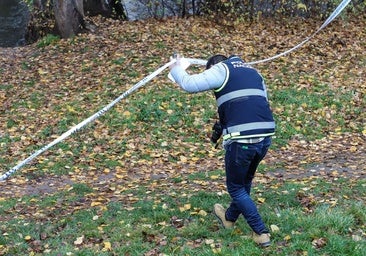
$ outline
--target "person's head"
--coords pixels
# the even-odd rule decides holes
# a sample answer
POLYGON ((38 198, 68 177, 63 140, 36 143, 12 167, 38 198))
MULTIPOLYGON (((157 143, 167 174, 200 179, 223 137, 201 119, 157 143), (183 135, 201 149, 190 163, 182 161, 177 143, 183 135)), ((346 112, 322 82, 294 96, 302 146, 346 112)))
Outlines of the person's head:
POLYGON ((214 65, 218 63, 227 59, 229 59, 226 56, 218 54, 218 55, 211 56, 208 60, 206 64, 206 69, 208 69, 212 67, 214 65))

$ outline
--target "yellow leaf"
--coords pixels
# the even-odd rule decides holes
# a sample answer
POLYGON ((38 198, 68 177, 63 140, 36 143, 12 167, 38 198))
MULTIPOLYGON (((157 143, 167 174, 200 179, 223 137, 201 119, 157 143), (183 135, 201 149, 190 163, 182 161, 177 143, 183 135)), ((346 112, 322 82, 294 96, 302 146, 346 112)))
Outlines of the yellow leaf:
POLYGON ((272 231, 272 232, 276 232, 280 231, 279 227, 276 225, 271 225, 270 227, 272 231))
POLYGON ((186 204, 185 203, 184 208, 187 210, 191 209, 191 204, 186 204))
POLYGON ((291 236, 290 235, 286 235, 284 238, 285 241, 287 241, 291 240, 291 236))
POLYGON ((258 198, 258 200, 257 198, 258 202, 263 203, 265 202, 265 198, 258 198))
POLYGON ((101 212, 102 211, 104 211, 108 210, 108 207, 104 205, 100 207, 101 212))
POLYGON ((351 146, 350 149, 351 152, 356 152, 357 151, 357 147, 353 146, 351 146))
POLYGON ((103 204, 100 202, 92 202, 91 205, 91 207, 97 206, 103 204))
POLYGON ((191 204, 186 204, 182 207, 179 207, 179 208, 181 212, 189 210, 191 208, 191 204))
POLYGON ((103 247, 102 251, 111 251, 112 250, 111 243, 109 242, 104 242, 104 249, 103 247))
POLYGON ((212 239, 205 239, 205 244, 210 245, 214 243, 214 240, 212 239))
POLYGON ((180 156, 180 162, 181 160, 184 164, 185 163, 189 160, 184 156, 180 156))
POLYGON ((74 242, 74 245, 81 245, 83 242, 84 236, 80 236, 82 237, 78 237, 74 242))
POLYGON ((121 179, 125 177, 122 175, 117 174, 114 176, 118 179, 121 179))
POLYGON ((335 130, 336 133, 339 134, 341 133, 342 129, 341 127, 337 127, 335 130))
POLYGON ((197 213, 202 216, 207 216, 207 212, 203 210, 201 210, 197 213))
POLYGON ((38 72, 41 76, 42 75, 49 73, 48 72, 40 68, 39 67, 38 72))
POLYGON ((128 111, 124 111, 122 115, 125 117, 130 117, 131 115, 132 114, 128 111))
POLYGON ((158 225, 165 226, 167 226, 167 224, 164 220, 163 222, 159 222, 158 225))
POLYGON ((77 111, 72 107, 68 105, 66 107, 68 111, 72 113, 76 113, 77 111))
POLYGON ((221 248, 212 248, 212 252, 215 254, 220 254, 221 252, 221 248))

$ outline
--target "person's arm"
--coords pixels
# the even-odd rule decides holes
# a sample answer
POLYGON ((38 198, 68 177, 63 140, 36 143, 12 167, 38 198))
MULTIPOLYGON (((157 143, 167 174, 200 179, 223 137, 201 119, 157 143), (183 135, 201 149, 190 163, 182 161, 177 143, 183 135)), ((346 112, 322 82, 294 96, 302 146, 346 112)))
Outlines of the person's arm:
POLYGON ((179 65, 173 66, 170 72, 174 79, 181 87, 185 91, 193 93, 215 89, 221 87, 225 81, 227 73, 225 66, 221 63, 215 65, 201 73, 197 74, 190 75, 179 65))

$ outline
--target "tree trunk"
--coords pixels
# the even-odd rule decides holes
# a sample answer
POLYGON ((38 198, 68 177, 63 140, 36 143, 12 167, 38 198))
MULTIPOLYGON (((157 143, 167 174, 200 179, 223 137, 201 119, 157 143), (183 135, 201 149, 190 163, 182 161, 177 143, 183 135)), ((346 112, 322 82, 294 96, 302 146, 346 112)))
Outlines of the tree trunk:
POLYGON ((64 38, 68 38, 80 33, 84 24, 83 0, 54 0, 54 11, 56 23, 57 28, 61 37, 64 38))
POLYGON ((46 9, 46 5, 48 0, 33 0, 33 6, 39 10, 44 11, 46 9))

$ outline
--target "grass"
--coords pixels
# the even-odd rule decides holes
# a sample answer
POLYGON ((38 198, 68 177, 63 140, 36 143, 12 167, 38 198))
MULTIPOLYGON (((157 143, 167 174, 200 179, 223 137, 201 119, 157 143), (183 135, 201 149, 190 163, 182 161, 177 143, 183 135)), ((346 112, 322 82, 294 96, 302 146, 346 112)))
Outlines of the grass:
MULTIPOLYGON (((214 203, 220 202, 226 205, 229 201, 228 195, 218 195, 209 191, 201 190, 193 195, 190 190, 179 189, 163 192, 158 188, 152 193, 147 193, 145 186, 123 192, 139 200, 129 202, 113 201, 93 207, 77 210, 77 205, 87 199, 89 194, 96 193, 94 189, 84 184, 75 184, 68 192, 61 192, 42 199, 38 197, 25 197, 20 200, 1 200, 0 205, 0 213, 7 216, 7 221, 1 224, 2 236, 0 240, 2 247, 6 246, 6 255, 24 254, 37 248, 52 255, 62 254, 85 255, 111 255, 105 247, 105 242, 111 243, 115 255, 141 255, 153 250, 166 255, 211 255, 216 252, 220 255, 240 255, 244 250, 251 255, 271 255, 274 251, 279 255, 361 255, 366 248, 364 242, 353 240, 351 234, 359 232, 366 221, 366 211, 361 202, 351 196, 362 187, 361 181, 348 191, 350 198, 344 200, 345 194, 338 194, 336 206, 325 201, 316 203, 308 210, 296 199, 296 193, 307 188, 303 183, 295 185, 291 182, 279 183, 275 191, 265 191, 262 196, 266 197, 266 203, 261 205, 259 209, 267 223, 279 227, 279 231, 272 234, 274 246, 271 250, 261 250, 248 238, 250 231, 243 219, 239 220, 234 230, 223 230, 211 212, 214 203), (39 210, 32 216, 18 216, 19 211, 27 211, 35 208, 39 210), (81 236, 82 242, 79 246, 74 243, 81 236)), ((339 181, 326 186, 339 189, 343 181, 339 181)), ((313 192, 317 200, 321 199, 318 193, 323 193, 323 188, 313 192)), ((192 176, 185 179, 191 182, 202 177, 192 176)), ((254 200, 262 188, 258 188, 254 193, 254 200)), ((314 182, 323 183, 320 179, 314 182)))
POLYGON ((60 40, 60 38, 59 36, 51 35, 53 34, 48 34, 38 41, 37 46, 37 47, 42 48, 43 48, 47 46, 55 44, 60 40))
MULTIPOLYGON (((340 127, 342 132, 349 132, 350 130, 346 123, 344 111, 344 102, 352 102, 353 95, 353 91, 344 91, 340 89, 333 90, 322 84, 313 84, 312 90, 291 88, 286 88, 274 91, 271 95, 271 100, 273 103, 273 108, 281 112, 275 116, 278 128, 282 133, 279 142, 280 146, 293 136, 300 133, 308 140, 318 139, 322 137, 325 129, 329 126, 340 127)), ((362 105, 353 107, 352 113, 356 113, 361 114, 362 110, 362 105)), ((361 124, 356 128, 360 133, 363 128, 361 124)))

